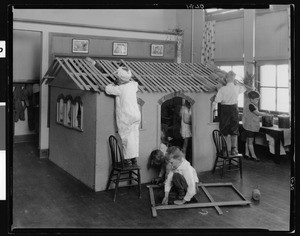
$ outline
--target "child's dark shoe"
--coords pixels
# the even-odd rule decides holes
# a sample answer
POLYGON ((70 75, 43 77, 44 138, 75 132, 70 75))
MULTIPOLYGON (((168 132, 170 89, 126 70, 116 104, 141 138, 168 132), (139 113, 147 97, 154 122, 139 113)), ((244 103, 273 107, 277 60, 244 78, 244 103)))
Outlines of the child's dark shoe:
POLYGON ((124 165, 125 167, 129 167, 132 166, 132 163, 130 159, 125 159, 124 161, 124 165))
POLYGON ((194 195, 189 202, 190 203, 197 203, 198 201, 195 197, 194 195))
POLYGON ((133 166, 137 166, 137 159, 136 158, 132 158, 131 161, 131 162, 133 166))

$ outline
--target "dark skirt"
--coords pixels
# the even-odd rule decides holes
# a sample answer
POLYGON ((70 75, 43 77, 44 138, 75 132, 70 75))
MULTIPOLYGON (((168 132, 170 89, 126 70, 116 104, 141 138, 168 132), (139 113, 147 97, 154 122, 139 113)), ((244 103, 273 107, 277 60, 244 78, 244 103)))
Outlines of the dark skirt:
POLYGON ((257 134, 255 132, 251 131, 245 129, 244 131, 246 139, 247 138, 255 138, 255 134, 257 134))
POLYGON ((220 109, 220 120, 219 127, 220 131, 224 136, 231 135, 239 135, 239 114, 238 107, 235 103, 235 105, 225 105, 221 104, 220 109))

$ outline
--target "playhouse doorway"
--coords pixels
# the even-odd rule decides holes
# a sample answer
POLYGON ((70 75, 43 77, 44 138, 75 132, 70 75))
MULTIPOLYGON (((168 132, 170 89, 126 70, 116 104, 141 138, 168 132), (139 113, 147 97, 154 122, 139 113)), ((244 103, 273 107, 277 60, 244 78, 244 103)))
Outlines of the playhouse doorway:
POLYGON ((177 146, 183 150, 185 149, 186 158, 192 165, 192 137, 187 138, 183 138, 181 130, 182 126, 182 117, 180 112, 184 102, 186 103, 188 107, 192 107, 189 101, 181 97, 174 97, 170 99, 165 101, 161 105, 161 138, 162 142, 169 146, 177 146), (186 145, 186 148, 183 146, 186 145))

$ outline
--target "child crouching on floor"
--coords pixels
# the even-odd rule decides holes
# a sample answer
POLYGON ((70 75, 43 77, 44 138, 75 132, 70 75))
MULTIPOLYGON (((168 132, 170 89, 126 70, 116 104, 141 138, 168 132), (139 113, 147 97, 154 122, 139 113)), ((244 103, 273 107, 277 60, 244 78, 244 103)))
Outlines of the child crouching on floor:
POLYGON ((166 154, 165 159, 167 159, 170 166, 169 172, 166 176, 166 179, 164 183, 164 196, 161 204, 173 204, 179 205, 184 204, 190 202, 197 202, 194 196, 197 192, 197 184, 199 181, 196 171, 186 159, 185 160, 184 153, 177 147, 173 146, 168 148, 166 154))
POLYGON ((148 169, 152 168, 153 169, 157 172, 158 172, 158 177, 152 179, 151 183, 154 184, 161 185, 162 187, 166 177, 170 171, 171 167, 166 156, 164 154, 162 150, 158 149, 156 149, 151 152, 148 163, 148 169))

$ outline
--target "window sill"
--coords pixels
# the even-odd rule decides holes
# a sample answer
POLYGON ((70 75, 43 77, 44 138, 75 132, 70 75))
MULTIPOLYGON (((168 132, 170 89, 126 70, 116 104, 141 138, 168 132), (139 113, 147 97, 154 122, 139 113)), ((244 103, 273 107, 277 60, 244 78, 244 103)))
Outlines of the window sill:
POLYGON ((209 125, 219 125, 219 122, 208 122, 210 123, 206 123, 209 125))

